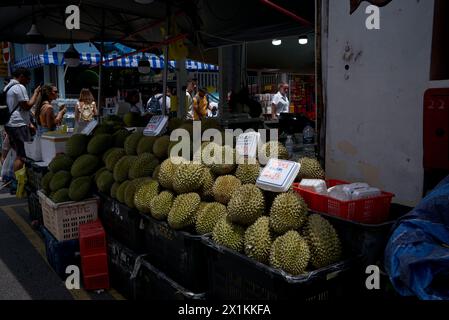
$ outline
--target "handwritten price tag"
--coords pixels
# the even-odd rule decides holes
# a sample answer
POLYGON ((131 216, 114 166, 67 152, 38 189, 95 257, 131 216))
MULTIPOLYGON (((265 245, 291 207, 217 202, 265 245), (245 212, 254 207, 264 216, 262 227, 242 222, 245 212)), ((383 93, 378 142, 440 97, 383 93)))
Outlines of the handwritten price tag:
POLYGON ((270 159, 268 163, 262 171, 259 176, 256 182, 256 185, 265 190, 276 192, 284 192, 288 190, 298 174, 300 165, 296 162, 284 160, 274 159, 270 159))
POLYGON ((142 133, 146 136, 155 136, 159 135, 166 126, 168 122, 168 116, 158 115, 152 117, 142 133))
POLYGON ((260 138, 260 133, 256 132, 248 132, 250 133, 245 133, 238 136, 236 144, 236 149, 237 153, 241 156, 252 158, 255 158, 257 154, 257 148, 260 138))

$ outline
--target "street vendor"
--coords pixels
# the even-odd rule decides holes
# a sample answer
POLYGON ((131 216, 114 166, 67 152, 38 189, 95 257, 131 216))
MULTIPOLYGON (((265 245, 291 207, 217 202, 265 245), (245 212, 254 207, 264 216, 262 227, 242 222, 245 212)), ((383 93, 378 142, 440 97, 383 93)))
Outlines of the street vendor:
POLYGON ((290 103, 288 98, 287 95, 289 87, 287 83, 283 82, 279 84, 278 88, 278 92, 274 95, 271 103, 272 105, 272 118, 274 119, 278 119, 280 115, 280 113, 288 113, 289 111, 289 107, 290 103))

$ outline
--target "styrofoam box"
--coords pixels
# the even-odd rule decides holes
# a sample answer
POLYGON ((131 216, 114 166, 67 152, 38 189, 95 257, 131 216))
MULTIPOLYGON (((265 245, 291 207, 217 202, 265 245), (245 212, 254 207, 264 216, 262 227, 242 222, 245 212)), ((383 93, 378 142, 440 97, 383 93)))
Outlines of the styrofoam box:
POLYGON ((66 141, 70 138, 71 134, 53 134, 49 135, 45 134, 41 136, 41 144, 42 158, 43 162, 48 164, 57 154, 65 152, 65 145, 66 141))
POLYGON ((41 145, 41 141, 40 137, 35 136, 32 142, 25 142, 24 145, 26 156, 26 157, 35 161, 41 161, 42 159, 41 145))

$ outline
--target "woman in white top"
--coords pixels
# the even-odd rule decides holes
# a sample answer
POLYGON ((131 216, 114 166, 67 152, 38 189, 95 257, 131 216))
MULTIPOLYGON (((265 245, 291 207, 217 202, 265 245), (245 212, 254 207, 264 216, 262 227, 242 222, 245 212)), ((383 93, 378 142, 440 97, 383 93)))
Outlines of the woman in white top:
POLYGON ((280 113, 288 113, 289 111, 289 106, 290 104, 287 95, 289 87, 287 83, 283 82, 278 86, 279 90, 273 97, 272 102, 272 115, 273 119, 277 119, 279 117, 280 113))

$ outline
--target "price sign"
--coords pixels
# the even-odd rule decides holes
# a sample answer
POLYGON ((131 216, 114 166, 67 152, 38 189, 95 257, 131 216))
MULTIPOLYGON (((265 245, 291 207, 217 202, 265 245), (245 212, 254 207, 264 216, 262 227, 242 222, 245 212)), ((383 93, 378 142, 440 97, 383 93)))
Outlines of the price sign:
POLYGON ((256 182, 256 185, 265 190, 276 192, 284 192, 288 190, 295 179, 299 171, 300 165, 299 163, 291 161, 275 159, 271 158, 265 167, 260 174, 256 182))
POLYGON ((81 132, 82 134, 86 135, 90 135, 92 132, 96 127, 98 125, 98 121, 96 120, 92 120, 81 132))
POLYGON ((248 132, 250 133, 245 133, 238 136, 236 144, 236 150, 238 154, 238 155, 251 158, 255 158, 257 155, 257 147, 259 143, 260 139, 260 133, 256 132, 248 132))
POLYGON ((158 115, 152 117, 142 133, 146 136, 158 136, 166 126, 168 122, 168 116, 158 115))

